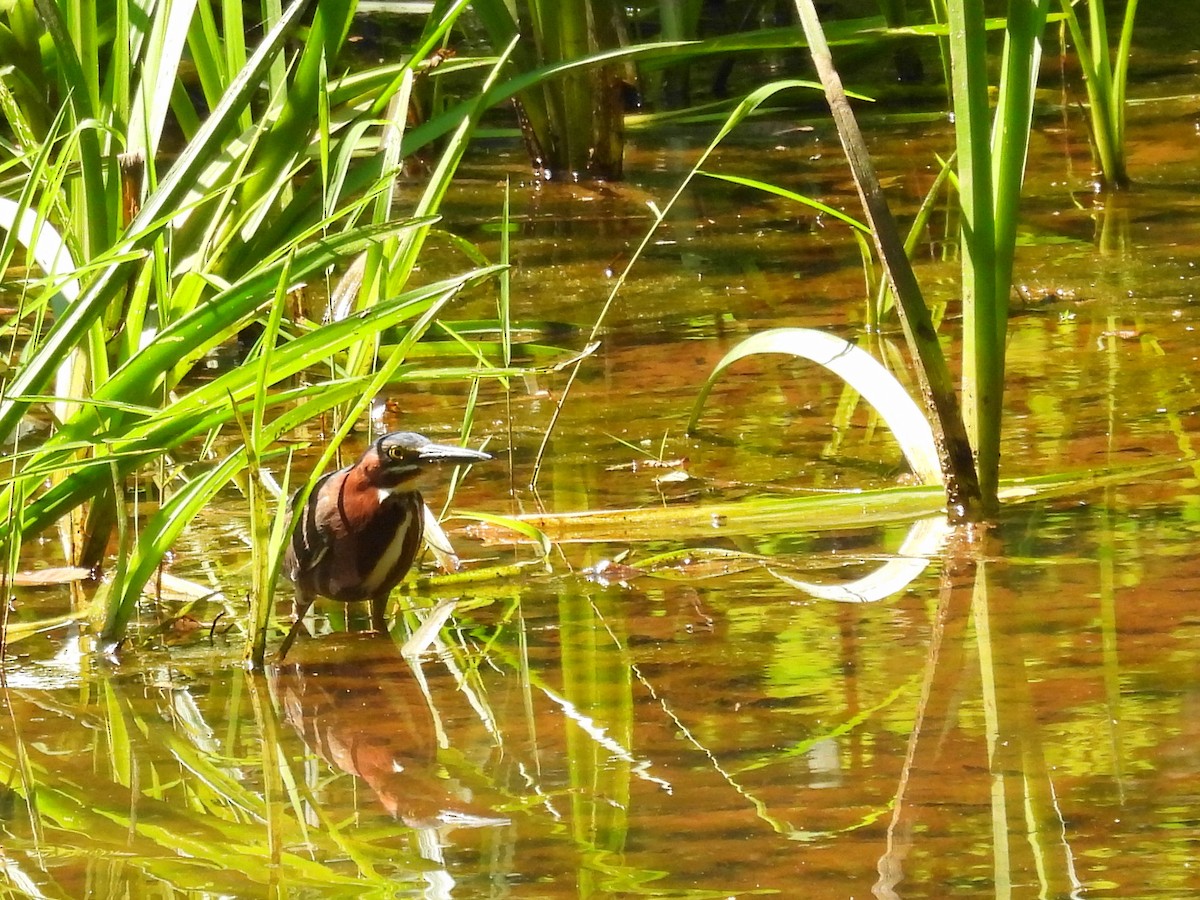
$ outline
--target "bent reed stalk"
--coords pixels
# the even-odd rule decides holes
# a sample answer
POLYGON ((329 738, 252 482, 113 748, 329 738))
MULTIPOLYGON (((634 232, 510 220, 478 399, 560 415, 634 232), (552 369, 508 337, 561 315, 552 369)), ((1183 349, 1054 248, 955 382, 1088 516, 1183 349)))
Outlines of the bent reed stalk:
POLYGON ((980 0, 951 0, 947 3, 959 197, 962 208, 962 290, 964 313, 964 360, 961 390, 967 440, 960 443, 956 402, 951 399, 935 336, 924 332, 928 314, 874 175, 848 104, 836 96, 840 83, 824 42, 813 0, 795 0, 826 88, 847 154, 903 313, 902 320, 932 407, 931 412, 944 432, 950 511, 966 519, 995 516, 998 506, 1005 345, 1018 215, 1030 131, 1041 40, 1050 0, 1010 4, 1001 63, 1001 77, 994 119, 990 111, 987 72, 987 24, 980 0), (956 506, 949 478, 977 479, 978 508, 972 510, 969 481, 964 503, 956 506))

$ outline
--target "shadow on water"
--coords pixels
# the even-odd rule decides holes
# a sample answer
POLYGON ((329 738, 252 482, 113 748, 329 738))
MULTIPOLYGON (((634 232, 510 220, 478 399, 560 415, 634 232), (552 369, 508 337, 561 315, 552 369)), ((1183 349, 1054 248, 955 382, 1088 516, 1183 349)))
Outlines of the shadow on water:
MULTIPOLYGON (((0 719, 0 868, 9 891, 26 896, 152 896, 689 897, 1196 896, 1200 891, 1195 845, 1200 792, 1199 470, 1193 465, 1166 476, 1010 509, 983 541, 955 541, 882 604, 817 601, 775 576, 847 582, 900 555, 908 524, 810 535, 802 527, 748 534, 563 545, 552 566, 466 590, 476 605, 457 613, 430 657, 406 661, 394 639, 345 634, 336 620, 263 680, 242 671, 240 639, 215 620, 246 590, 244 528, 229 497, 179 547, 178 573, 223 588, 223 596, 167 603, 200 627, 146 625, 118 667, 96 659, 76 632, 35 633, 9 646, 0 719), (632 564, 682 544, 695 558, 645 570, 632 564), (702 551, 739 552, 736 565, 702 551)), ((734 340, 777 323, 844 328, 858 321, 863 281, 847 236, 771 200, 703 187, 635 278, 584 374, 554 445, 538 498, 522 489, 559 381, 508 396, 486 386, 479 421, 512 441, 513 472, 479 470, 455 497, 458 508, 503 511, 644 506, 892 483, 899 454, 862 412, 830 434, 840 390, 803 366, 733 372, 710 399, 705 438, 681 435, 695 388, 734 340)), ((1147 173, 1137 192, 1101 207, 1085 196, 1079 146, 1064 172, 1058 127, 1047 126, 1031 159, 1031 201, 1019 267, 1027 278, 1012 326, 1007 475, 1195 457, 1197 256, 1195 109, 1183 99, 1136 112, 1132 168, 1147 173)), ((587 328, 610 265, 640 228, 637 206, 657 184, 604 197, 606 224, 539 225, 584 201, 528 195, 519 258, 522 315, 587 328)), ((458 422, 462 392, 438 385, 397 397, 410 426, 458 422)), ((952 225, 935 223, 920 271, 954 317, 952 225)), ((498 162, 481 156, 454 213, 467 227, 493 219, 493 190, 498 162)), ((882 167, 914 174, 897 192, 916 204, 933 162, 902 125, 882 167)), ((851 202, 828 133, 796 137, 813 143, 807 190, 851 202)), ((725 152, 723 165, 787 183, 776 138, 725 152)), ((21 588, 10 625, 71 612, 66 590, 21 588)), ((527 549, 484 546, 458 533, 459 550, 475 564, 528 559, 527 549)), ((453 586, 398 597, 405 619, 453 586)), ((644 147, 631 172, 675 159, 670 150, 644 147)), ((1177 92, 1195 98, 1194 77, 1177 92)))

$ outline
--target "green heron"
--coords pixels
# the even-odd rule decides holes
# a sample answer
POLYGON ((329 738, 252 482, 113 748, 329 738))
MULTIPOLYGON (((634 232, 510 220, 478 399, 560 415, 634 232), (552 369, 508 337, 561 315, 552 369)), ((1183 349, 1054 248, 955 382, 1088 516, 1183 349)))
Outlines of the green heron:
POLYGON ((420 548, 424 530, 424 506, 418 483, 431 466, 444 463, 469 463, 491 459, 489 454, 457 446, 439 444, 413 432, 392 432, 377 439, 354 464, 324 476, 314 486, 303 509, 294 510, 293 534, 284 559, 284 573, 295 587, 294 611, 295 623, 280 648, 279 659, 285 656, 306 613, 318 595, 342 602, 370 600, 372 628, 382 631, 386 628, 385 612, 389 594, 410 568, 420 548))

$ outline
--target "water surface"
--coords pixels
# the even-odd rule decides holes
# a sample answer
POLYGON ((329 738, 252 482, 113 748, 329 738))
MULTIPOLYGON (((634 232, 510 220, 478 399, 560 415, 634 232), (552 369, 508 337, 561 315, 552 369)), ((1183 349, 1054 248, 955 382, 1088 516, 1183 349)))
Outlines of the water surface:
MULTIPOLYGON (((1197 89, 1194 71, 1154 86, 1162 99, 1130 113, 1132 193, 1111 199, 1091 190, 1085 135, 1074 112, 1038 118, 1010 344, 1004 475, 1109 469, 1178 460, 1186 464, 1153 477, 1081 484, 1066 497, 1011 506, 984 536, 952 539, 907 586, 878 604, 815 600, 775 575, 835 583, 863 575, 897 553, 909 524, 812 534, 801 522, 763 532, 662 533, 656 542, 586 541, 556 547, 546 571, 530 548, 454 535, 468 568, 521 562, 517 575, 396 596, 402 615, 391 640, 355 633, 356 614, 322 606, 318 632, 264 679, 243 673, 240 636, 227 628, 249 586, 241 500, 227 495, 178 546, 172 572, 224 592, 189 608, 193 623, 156 628, 182 606, 146 607, 136 641, 113 664, 96 658, 74 628, 53 630, 9 647, 0 734, 1 863, 11 892, 36 896, 149 896, 702 897, 1189 896, 1200 893, 1196 810, 1200 808, 1200 644, 1197 471, 1192 465, 1197 392, 1197 89), (441 654, 410 662, 398 650, 415 613, 451 595, 469 600, 441 634, 441 654), (627 567, 656 552, 692 550, 649 574, 627 567), (708 559, 707 548, 771 556, 770 563, 708 559)), ((536 491, 528 489, 534 457, 565 376, 483 386, 474 434, 489 438, 499 462, 474 469, 453 500, 457 508, 499 512, 654 507, 896 484, 902 461, 884 429, 862 410, 833 432, 840 388, 811 366, 778 360, 740 365, 712 394, 701 435, 682 433, 694 395, 712 366, 738 339, 769 326, 802 325, 861 335, 864 286, 857 250, 845 230, 800 207, 706 182, 687 195, 618 299, 568 401, 536 491)), ((578 349, 629 252, 696 152, 695 139, 635 146, 625 186, 514 189, 517 318, 546 323, 542 342, 578 349)), ((855 212, 855 201, 831 132, 769 123, 718 154, 718 169, 777 181, 855 212)), ((899 214, 912 215, 950 141, 946 122, 869 125, 899 214)), ((496 145, 474 157, 449 204, 448 223, 493 253, 502 179, 523 169, 518 149, 496 145)), ((456 432, 467 390, 459 383, 397 390, 383 422, 448 438, 456 432)), ((920 251, 918 274, 953 336, 958 313, 953 219, 939 212, 920 251)), ((67 613, 73 596, 59 588, 20 590, 12 622, 67 613)), ((28 548, 32 565, 55 560, 50 543, 28 548)), ((494 300, 480 295, 461 312, 488 316, 494 300)), ((447 253, 429 268, 461 264, 447 253)))

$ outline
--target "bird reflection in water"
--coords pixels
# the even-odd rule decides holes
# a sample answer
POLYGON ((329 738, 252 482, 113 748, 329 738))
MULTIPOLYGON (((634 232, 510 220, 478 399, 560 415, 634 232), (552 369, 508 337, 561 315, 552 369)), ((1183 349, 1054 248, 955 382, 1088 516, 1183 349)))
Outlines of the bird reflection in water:
POLYGON ((446 662, 421 660, 416 654, 404 654, 394 643, 343 633, 305 644, 271 671, 272 689, 285 718, 313 751, 335 768, 363 779, 390 815, 417 830, 421 855, 441 865, 445 837, 455 829, 501 826, 509 821, 475 797, 468 783, 484 781, 479 773, 497 746, 495 736, 471 704, 465 685, 462 689, 446 662), (464 760, 456 777, 449 777, 438 751, 452 748, 447 732, 454 732, 453 758, 464 760))

